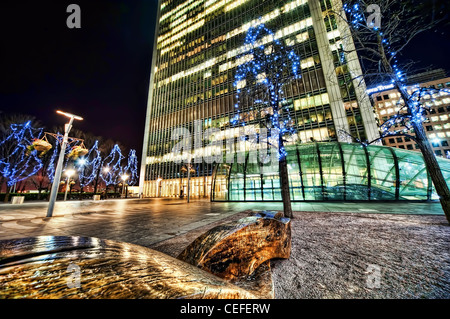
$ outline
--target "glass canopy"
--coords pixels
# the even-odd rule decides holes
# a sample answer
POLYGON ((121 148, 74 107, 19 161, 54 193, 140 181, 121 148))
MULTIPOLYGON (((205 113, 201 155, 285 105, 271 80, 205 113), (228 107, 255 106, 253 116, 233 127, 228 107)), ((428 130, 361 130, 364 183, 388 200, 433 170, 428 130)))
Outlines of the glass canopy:
MULTIPOLYGON (((430 176, 426 170, 422 154, 417 152, 382 146, 330 142, 332 143, 312 143, 288 146, 288 166, 291 197, 291 201, 362 200, 424 200, 437 199, 430 176)), ((281 201, 279 170, 278 165, 249 163, 247 154, 245 163, 217 164, 214 170, 211 201, 281 201)), ((450 160, 442 158, 437 158, 448 184, 450 180, 450 160)))

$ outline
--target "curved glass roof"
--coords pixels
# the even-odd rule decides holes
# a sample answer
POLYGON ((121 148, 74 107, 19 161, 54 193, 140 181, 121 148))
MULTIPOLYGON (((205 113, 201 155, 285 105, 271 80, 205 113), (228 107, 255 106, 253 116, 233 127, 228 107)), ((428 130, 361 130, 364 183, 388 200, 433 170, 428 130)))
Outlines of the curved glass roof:
MULTIPOLYGON (((291 197, 292 201, 360 200, 420 200, 437 199, 430 177, 425 167, 422 153, 383 146, 371 145, 366 147, 360 144, 331 142, 329 143, 312 143, 288 146, 288 166, 291 197)), ((279 170, 278 165, 266 165, 249 163, 247 154, 245 163, 223 164, 217 164, 214 171, 212 189, 212 201, 281 201, 279 170)), ((450 160, 442 158, 437 158, 448 184, 450 181, 450 160)))

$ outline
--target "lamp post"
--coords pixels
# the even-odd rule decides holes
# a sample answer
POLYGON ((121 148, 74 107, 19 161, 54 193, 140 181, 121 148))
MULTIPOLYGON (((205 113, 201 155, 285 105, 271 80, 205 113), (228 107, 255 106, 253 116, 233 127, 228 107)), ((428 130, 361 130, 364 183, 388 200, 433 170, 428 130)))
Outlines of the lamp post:
POLYGON ((68 136, 72 126, 74 120, 83 120, 83 118, 69 113, 63 112, 58 110, 57 113, 65 116, 69 118, 69 122, 65 126, 65 131, 61 147, 60 155, 59 156, 57 166, 55 173, 54 179, 50 196, 49 204, 47 213, 46 217, 52 217, 57 196, 58 188, 60 183, 63 165, 65 153, 66 146, 68 141, 68 136))
POLYGON ((190 201, 190 183, 191 173, 195 173, 196 171, 192 164, 191 163, 187 163, 186 165, 182 167, 181 172, 187 171, 187 203, 191 202, 190 201))
POLYGON ((162 183, 162 179, 160 176, 157 180, 157 186, 159 189, 158 197, 161 197, 161 188, 162 186, 161 181, 162 183))
POLYGON ((122 183, 122 197, 124 197, 124 193, 126 181, 129 177, 128 175, 124 174, 121 178, 123 182, 122 183))
POLYGON ((75 171, 71 169, 70 169, 65 172, 66 178, 66 186, 64 200, 65 202, 67 199, 67 194, 70 187, 70 180, 71 176, 75 174, 75 171))

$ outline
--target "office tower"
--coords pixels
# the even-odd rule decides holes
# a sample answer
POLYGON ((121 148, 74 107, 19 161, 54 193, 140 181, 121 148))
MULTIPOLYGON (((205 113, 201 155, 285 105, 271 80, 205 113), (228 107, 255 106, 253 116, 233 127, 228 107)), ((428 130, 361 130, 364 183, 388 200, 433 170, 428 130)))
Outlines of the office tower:
MULTIPOLYGON (((209 128, 218 128, 228 137, 236 134, 230 123, 236 101, 236 89, 233 85, 236 67, 243 62, 236 58, 246 52, 243 45, 247 29, 262 22, 275 33, 275 37, 294 50, 301 60, 301 79, 287 89, 287 99, 291 106, 291 115, 298 131, 295 143, 346 141, 349 137, 338 132, 345 131, 364 140, 374 140, 378 135, 373 109, 367 96, 364 82, 357 78, 362 73, 346 24, 332 13, 339 7, 340 1, 318 0, 288 0, 284 1, 266 0, 161 0, 159 4, 146 123, 140 186, 144 197, 177 197, 187 192, 187 181, 189 177, 191 197, 210 197, 214 164, 192 162, 192 170, 174 162, 176 155, 172 152, 177 140, 172 140, 174 128, 183 128, 192 133, 191 144, 198 144, 202 132, 209 128)), ((207 151, 206 142, 202 141, 200 147, 195 147, 194 156, 207 151)), ((252 119, 256 115, 244 109, 241 115, 252 119)))
MULTIPOLYGON (((411 92, 419 87, 432 87, 436 89, 446 89, 441 91, 432 100, 430 96, 424 96, 424 102, 426 106, 430 108, 430 113, 427 117, 427 121, 424 122, 424 127, 428 138, 432 146, 436 156, 438 156, 450 158, 450 95, 447 90, 450 90, 450 78, 445 76, 441 69, 434 72, 426 72, 418 74, 414 76, 408 77, 409 83, 408 91, 411 92), (436 79, 436 75, 444 77, 436 79), (418 79, 421 82, 413 82, 418 79)), ((381 89, 374 88, 368 91, 373 99, 377 116, 381 124, 400 110, 397 102, 401 101, 400 94, 397 90, 388 86, 381 86, 381 89)), ((383 144, 387 146, 395 147, 409 150, 420 151, 418 146, 410 137, 394 136, 383 139, 383 144)))

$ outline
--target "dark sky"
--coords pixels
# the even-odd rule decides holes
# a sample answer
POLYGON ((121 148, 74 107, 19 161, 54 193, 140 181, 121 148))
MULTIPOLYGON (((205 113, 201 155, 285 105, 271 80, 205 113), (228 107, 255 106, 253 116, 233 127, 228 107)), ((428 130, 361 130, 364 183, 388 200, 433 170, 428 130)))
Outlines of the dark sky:
MULTIPOLYGON (((157 0, 117 0, 59 1, 36 0, 32 1, 2 1, 0 5, 0 67, 1 71, 0 90, 0 111, 32 114, 49 127, 63 124, 66 119, 55 114, 57 108, 83 116, 86 120, 74 123, 76 128, 119 141, 127 147, 136 149, 140 157, 144 130, 157 0), (82 29, 68 29, 66 25, 66 8, 71 2, 81 6, 82 29)), ((431 65, 450 71, 449 27, 423 34, 410 44, 403 57, 420 61, 419 68, 431 65)))
POLYGON ((119 141, 128 148, 133 148, 141 153, 145 119, 157 4, 157 0, 133 0, 45 1, 13 1, 9 3, 1 2, 0 11, 1 48, 0 53, 1 78, 0 85, 0 111, 25 113, 34 115, 50 128, 54 125, 62 125, 67 120, 63 117, 55 114, 57 108, 83 116, 85 121, 75 123, 74 127, 89 132, 119 141), (66 20, 70 13, 66 13, 67 5, 75 3, 81 7, 81 29, 69 29, 66 25, 66 20))

